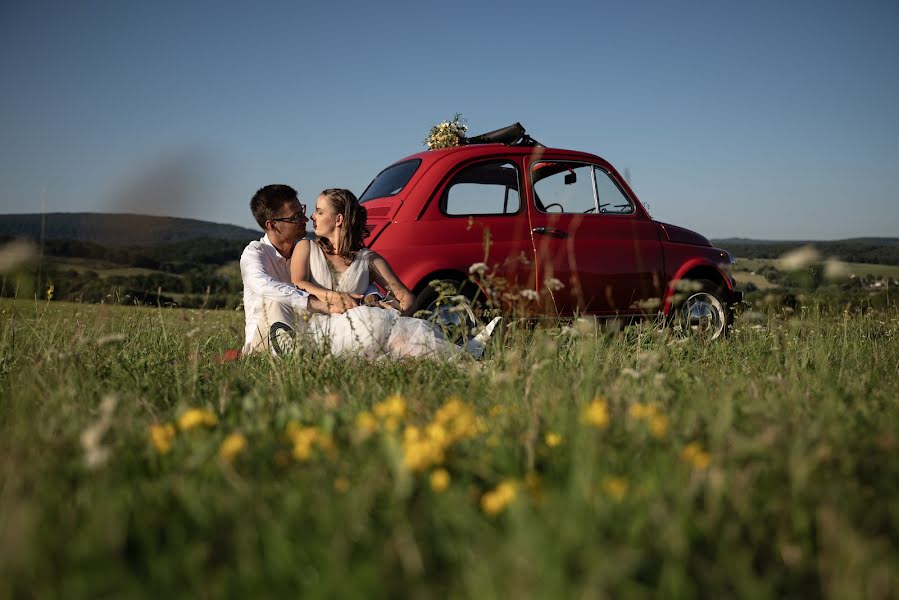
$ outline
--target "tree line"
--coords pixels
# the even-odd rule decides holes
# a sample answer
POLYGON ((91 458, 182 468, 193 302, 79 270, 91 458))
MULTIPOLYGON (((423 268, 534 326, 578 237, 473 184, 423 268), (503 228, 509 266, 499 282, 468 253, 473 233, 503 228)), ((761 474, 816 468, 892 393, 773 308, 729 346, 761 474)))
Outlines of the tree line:
POLYGON ((733 255, 745 259, 761 258, 774 259, 802 246, 811 245, 824 257, 835 257, 846 262, 894 265, 899 265, 899 240, 893 238, 803 242, 799 241, 767 242, 732 240, 722 240, 712 242, 717 246, 727 250, 733 255))
MULTIPOLYGON (((247 241, 209 238, 200 238, 150 247, 124 247, 106 246, 90 242, 69 240, 48 240, 44 242, 41 259, 27 270, 5 278, 0 293, 7 297, 44 297, 66 301, 177 305, 186 307, 233 308, 241 302, 242 284, 239 274, 222 273, 220 267, 238 259, 247 241), (80 258, 98 261, 101 265, 73 267, 60 259, 80 258), (139 268, 150 272, 127 274, 103 274, 108 268, 139 268)), ((1 246, 12 238, 0 238, 1 246)))

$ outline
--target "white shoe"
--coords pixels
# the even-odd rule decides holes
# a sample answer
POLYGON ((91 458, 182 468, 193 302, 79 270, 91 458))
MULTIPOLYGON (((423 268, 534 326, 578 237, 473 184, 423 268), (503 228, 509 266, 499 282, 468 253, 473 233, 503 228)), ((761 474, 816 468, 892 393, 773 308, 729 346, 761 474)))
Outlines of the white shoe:
POLYGON ((491 336, 496 327, 503 317, 495 317, 480 332, 463 346, 463 350, 471 355, 474 359, 480 359, 484 352, 491 336))

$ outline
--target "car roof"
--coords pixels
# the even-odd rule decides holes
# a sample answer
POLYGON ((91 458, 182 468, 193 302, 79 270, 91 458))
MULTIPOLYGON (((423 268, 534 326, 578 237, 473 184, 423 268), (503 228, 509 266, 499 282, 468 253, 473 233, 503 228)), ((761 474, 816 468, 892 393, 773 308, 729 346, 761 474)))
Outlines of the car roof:
POLYGON ((424 151, 410 155, 392 164, 394 164, 416 159, 432 164, 446 158, 454 157, 461 159, 495 156, 499 155, 508 156, 537 155, 549 154, 556 155, 565 155, 575 158, 595 160, 608 164, 605 160, 594 154, 558 148, 550 148, 539 146, 513 146, 497 143, 492 144, 476 144, 424 151))

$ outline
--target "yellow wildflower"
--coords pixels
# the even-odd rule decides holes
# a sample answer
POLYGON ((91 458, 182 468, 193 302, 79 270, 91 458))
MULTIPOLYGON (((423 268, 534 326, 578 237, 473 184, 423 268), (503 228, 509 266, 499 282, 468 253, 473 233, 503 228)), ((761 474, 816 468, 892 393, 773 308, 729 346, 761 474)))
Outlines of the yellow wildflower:
POLYGON ((377 421, 370 411, 361 411, 356 418, 356 429, 366 437, 376 432, 378 428, 378 425, 377 421))
POLYGON ((432 465, 442 463, 444 458, 444 446, 436 442, 426 435, 422 435, 418 428, 412 427, 407 427, 404 433, 403 456, 403 466, 412 471, 421 471, 432 465))
POLYGON ((176 433, 175 427, 170 423, 154 424, 150 426, 149 431, 150 441, 158 453, 165 454, 171 450, 171 443, 176 433))
POLYGON ((444 423, 451 420, 464 411, 466 407, 461 399, 455 396, 453 396, 446 400, 442 406, 438 410, 435 415, 435 421, 444 423))
POLYGON ((601 397, 597 397, 583 410, 583 421, 588 424, 600 429, 605 429, 609 423, 609 419, 608 404, 605 398, 601 397))
POLYGON ((291 453, 294 459, 298 461, 303 462, 309 459, 315 446, 322 450, 331 451, 334 449, 333 442, 329 436, 314 427, 305 427, 292 421, 288 426, 286 434, 292 443, 292 449, 291 453))
POLYGON ((516 498, 517 492, 517 484, 511 480, 506 480, 499 484, 495 489, 484 494, 481 499, 481 508, 489 515, 494 516, 500 513, 516 498))
POLYGON ((649 423, 650 433, 657 438, 661 438, 666 435, 668 427, 668 418, 664 415, 657 414, 650 417, 649 423))
POLYGON ((381 419, 385 419, 389 417, 401 418, 405 416, 406 410, 406 401, 399 395, 393 395, 378 403, 373 406, 373 411, 376 416, 381 419))
POLYGON ((224 439, 219 449, 219 457, 226 462, 230 463, 247 446, 247 439, 240 433, 232 433, 224 439))
POLYGON ((46 295, 48 301, 51 301, 53 298, 55 289, 53 285, 50 285, 47 290, 46 295))
POLYGON ((654 406, 637 402, 630 405, 628 411, 629 418, 637 419, 651 418, 654 415, 656 411, 654 406))
POLYGON ((432 471, 430 478, 430 485, 433 491, 438 492, 442 492, 448 488, 451 480, 450 476, 446 469, 440 468, 432 471))
POLYGON ((604 479, 602 483, 602 488, 605 493, 617 501, 623 500, 627 493, 629 486, 627 479, 617 476, 612 476, 604 479))
POLYGON ((441 446, 445 446, 449 444, 449 436, 443 425, 439 423, 429 423, 427 426, 425 431, 429 439, 441 446))
POLYGON ((555 432, 547 432, 544 437, 544 441, 548 447, 552 448, 556 447, 562 443, 562 436, 555 432))
POLYGON ((183 431, 189 430, 201 426, 211 427, 217 425, 217 418, 214 413, 205 409, 189 409, 180 416, 178 420, 178 427, 183 431))
POLYGON ((698 442, 692 442, 683 449, 681 455, 681 459, 691 465, 694 469, 703 470, 709 466, 711 459, 709 453, 703 450, 701 446, 698 442))
POLYGON ((457 397, 451 397, 439 408, 435 415, 434 422, 443 425, 447 432, 450 444, 462 439, 476 436, 480 432, 482 427, 473 409, 457 397))

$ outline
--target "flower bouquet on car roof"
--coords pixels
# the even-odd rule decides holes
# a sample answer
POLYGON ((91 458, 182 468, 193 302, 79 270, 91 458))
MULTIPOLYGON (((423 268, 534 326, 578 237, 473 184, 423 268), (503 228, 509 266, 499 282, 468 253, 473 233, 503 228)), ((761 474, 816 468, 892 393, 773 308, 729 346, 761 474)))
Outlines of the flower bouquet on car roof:
POLYGON ((451 121, 444 121, 433 126, 430 130, 428 137, 422 141, 430 150, 460 146, 465 143, 465 135, 468 129, 468 125, 462 121, 461 113, 456 113, 451 121))

